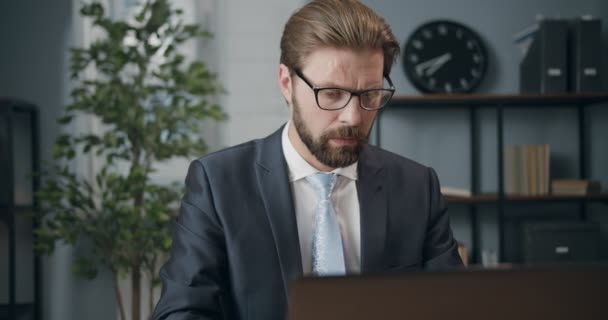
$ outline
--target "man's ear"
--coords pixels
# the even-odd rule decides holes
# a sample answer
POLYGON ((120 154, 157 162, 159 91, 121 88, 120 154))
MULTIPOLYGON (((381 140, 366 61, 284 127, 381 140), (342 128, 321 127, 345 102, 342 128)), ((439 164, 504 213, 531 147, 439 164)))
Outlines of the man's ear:
POLYGON ((291 78, 291 74, 289 69, 285 64, 280 64, 279 66, 278 75, 279 85, 282 95, 283 93, 284 98, 290 107, 292 103, 291 99, 293 90, 291 78))

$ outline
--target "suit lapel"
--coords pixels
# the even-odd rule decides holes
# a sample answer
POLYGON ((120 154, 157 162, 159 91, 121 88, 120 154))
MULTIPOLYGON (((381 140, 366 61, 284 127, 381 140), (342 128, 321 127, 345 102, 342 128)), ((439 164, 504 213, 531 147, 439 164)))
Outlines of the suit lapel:
POLYGON ((302 265, 297 224, 288 175, 287 166, 283 155, 281 137, 283 127, 267 138, 259 141, 260 146, 256 161, 256 173, 260 192, 266 209, 266 213, 271 227, 280 264, 286 295, 287 295, 289 283, 302 275, 302 265))
POLYGON ((385 244, 387 228, 387 192, 384 184, 385 178, 385 172, 379 159, 375 158, 371 152, 369 147, 365 147, 361 153, 358 171, 359 179, 359 189, 361 237, 361 272, 373 272, 380 271, 383 267, 385 244))

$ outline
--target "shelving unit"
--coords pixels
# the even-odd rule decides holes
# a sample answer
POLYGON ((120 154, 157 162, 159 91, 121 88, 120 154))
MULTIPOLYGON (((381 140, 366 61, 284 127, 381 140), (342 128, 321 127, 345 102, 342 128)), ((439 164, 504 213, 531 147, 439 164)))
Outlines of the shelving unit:
POLYGON ((588 139, 585 127, 586 120, 585 108, 589 106, 608 102, 608 93, 599 93, 597 94, 564 94, 542 95, 533 94, 511 95, 453 94, 417 96, 402 96, 394 97, 388 106, 378 114, 375 127, 377 145, 382 147, 382 140, 381 131, 383 114, 388 110, 395 109, 403 109, 454 108, 468 111, 470 144, 470 156, 471 188, 472 196, 468 197, 452 196, 446 196, 447 203, 467 205, 470 217, 472 234, 472 263, 478 262, 480 254, 478 247, 479 239, 478 211, 477 204, 495 204, 497 208, 497 216, 499 247, 499 262, 507 262, 504 257, 505 241, 504 225, 505 213, 505 204, 512 203, 539 203, 562 202, 578 203, 580 207, 580 216, 582 220, 586 219, 586 204, 592 202, 600 202, 608 204, 608 193, 580 196, 560 196, 554 195, 530 196, 506 196, 504 190, 504 166, 503 161, 504 139, 504 110, 508 108, 574 108, 577 112, 578 145, 579 179, 588 179, 587 156, 589 152, 587 143, 588 139), (478 129, 479 125, 478 110, 490 108, 496 110, 496 143, 498 178, 497 194, 486 194, 480 193, 479 182, 479 152, 480 146, 478 129))
POLYGON ((4 224, 7 234, 0 234, 7 244, 6 256, 0 256, 0 261, 5 261, 9 272, 0 275, 4 279, 0 280, 0 290, 6 290, 7 301, 0 301, 0 320, 9 319, 40 319, 40 261, 33 251, 29 252, 21 252, 16 249, 24 244, 19 244, 19 239, 28 238, 33 244, 33 230, 36 222, 27 214, 34 211, 36 207, 34 192, 38 190, 39 182, 31 173, 39 171, 38 112, 36 107, 27 103, 4 98, 0 98, 0 223, 4 224), (18 290, 24 290, 28 293, 22 295, 31 296, 31 301, 18 301, 18 290), (20 255, 26 255, 27 266, 19 266, 17 261, 20 255), (31 227, 25 233, 18 227, 23 225, 31 227), (32 270, 32 274, 22 276, 23 270, 32 270), (29 159, 24 159, 18 149, 27 154, 29 159), (31 289, 25 284, 32 282, 31 289), (28 281, 18 281, 18 279, 28 279, 28 281), (20 134, 25 133, 25 138, 20 134))
MULTIPOLYGON (((505 195, 502 200, 506 202, 529 202, 542 201, 547 202, 551 201, 568 202, 608 202, 608 194, 593 194, 582 196, 550 195, 525 196, 513 195, 505 195)), ((497 202, 501 197, 497 194, 478 194, 470 197, 450 196, 446 196, 445 198, 448 202, 455 203, 480 203, 497 202)))

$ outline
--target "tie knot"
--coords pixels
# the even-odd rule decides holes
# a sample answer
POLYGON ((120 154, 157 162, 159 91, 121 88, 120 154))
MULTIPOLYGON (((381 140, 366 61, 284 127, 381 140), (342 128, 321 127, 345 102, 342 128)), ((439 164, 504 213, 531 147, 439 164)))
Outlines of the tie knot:
POLYGON ((316 192, 321 200, 329 199, 331 193, 337 179, 337 175, 334 173, 324 173, 320 172, 306 177, 306 179, 316 192))

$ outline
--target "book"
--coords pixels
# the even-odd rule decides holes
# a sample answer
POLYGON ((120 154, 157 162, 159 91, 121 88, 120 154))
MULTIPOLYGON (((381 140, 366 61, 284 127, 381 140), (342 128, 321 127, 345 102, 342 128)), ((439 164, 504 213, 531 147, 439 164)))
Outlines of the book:
POLYGON ((557 195, 567 195, 580 196, 597 193, 601 192, 601 185, 599 181, 586 180, 568 179, 560 179, 551 181, 551 188, 552 194, 557 195))
POLYGON ((468 197, 472 196, 472 192, 470 190, 462 188, 448 187, 442 186, 441 189, 441 193, 445 196, 453 196, 464 197, 468 197))
POLYGON ((550 146, 547 144, 506 145, 503 156, 504 162, 504 183, 503 187, 506 195, 545 195, 549 193, 550 159, 550 146))
POLYGON ((469 265, 468 260, 468 252, 467 248, 465 244, 460 242, 456 242, 458 243, 458 252, 461 259, 465 267, 466 267, 469 265))
POLYGON ((543 147, 543 156, 542 161, 543 165, 542 178, 542 194, 545 195, 549 194, 550 190, 550 145, 546 143, 543 147))
POLYGON ((520 180, 518 194, 521 195, 529 195, 529 184, 528 182, 529 178, 529 174, 528 157, 527 152, 528 148, 527 145, 521 145, 518 149, 518 156, 519 168, 520 172, 518 173, 520 180))
POLYGON ((538 164, 538 147, 535 145, 527 145, 526 153, 528 164, 528 168, 529 176, 528 181, 529 195, 538 195, 538 181, 539 183, 538 175, 539 171, 538 164))

